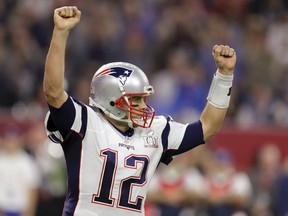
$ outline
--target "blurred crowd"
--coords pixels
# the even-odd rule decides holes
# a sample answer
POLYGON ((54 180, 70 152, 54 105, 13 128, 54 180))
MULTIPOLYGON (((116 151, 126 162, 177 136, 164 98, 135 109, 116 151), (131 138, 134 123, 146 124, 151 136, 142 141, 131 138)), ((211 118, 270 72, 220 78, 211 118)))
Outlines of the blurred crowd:
MULTIPOLYGON (((3 209, 13 216, 13 209, 28 207, 25 216, 42 215, 59 215, 65 195, 65 167, 61 150, 47 140, 43 125, 44 117, 47 111, 47 106, 42 93, 42 82, 44 66, 53 28, 53 12, 56 7, 67 5, 76 5, 82 12, 81 22, 71 33, 68 43, 66 61, 66 88, 71 95, 84 102, 88 101, 91 77, 100 65, 113 61, 127 61, 137 65, 145 71, 155 89, 155 94, 150 101, 158 114, 169 115, 184 123, 198 119, 206 102, 206 98, 215 68, 211 51, 214 44, 227 44, 237 51, 237 63, 231 101, 226 124, 232 124, 242 128, 252 128, 256 126, 271 126, 284 127, 288 125, 288 1, 283 0, 106 0, 0 0, 0 120, 9 116, 16 121, 33 123, 33 127, 23 134, 12 126, 1 132, 0 147, 0 216, 3 209), (23 195, 17 202, 19 206, 11 205, 13 199, 19 192, 23 195), (25 186, 29 192, 25 198, 23 192, 25 186), (17 185, 19 181, 25 185, 14 188, 13 184, 17 185), (15 165, 13 172, 11 164, 15 165)), ((251 173, 238 172, 233 166, 233 157, 224 149, 213 150, 202 147, 180 162, 176 160, 169 168, 160 168, 152 182, 151 191, 148 196, 147 215, 156 216, 161 215, 170 216, 200 215, 223 216, 229 215, 278 216, 288 215, 287 181, 288 163, 280 160, 281 155, 274 146, 268 146, 269 154, 263 155, 264 166, 260 162, 251 167, 251 173), (202 154, 202 160, 189 160, 202 154)))
POLYGON ((113 61, 126 61, 136 64, 147 73, 156 90, 156 94, 151 102, 156 109, 158 114, 171 115, 176 119, 197 119, 205 103, 212 76, 216 69, 211 54, 213 44, 227 44, 236 50, 238 57, 232 100, 227 121, 242 127, 248 127, 256 125, 271 125, 288 126, 288 90, 287 86, 288 78, 287 66, 288 62, 288 41, 287 37, 288 27, 288 3, 284 0, 143 0, 80 0, 52 0, 48 1, 34 0, 1 0, 0 5, 0 89, 0 107, 2 112, 9 111, 18 119, 42 118, 46 108, 42 93, 42 81, 45 59, 53 28, 53 12, 56 7, 67 5, 76 5, 82 12, 82 21, 69 37, 66 69, 67 89, 73 96, 87 102, 91 77, 101 64, 113 61))

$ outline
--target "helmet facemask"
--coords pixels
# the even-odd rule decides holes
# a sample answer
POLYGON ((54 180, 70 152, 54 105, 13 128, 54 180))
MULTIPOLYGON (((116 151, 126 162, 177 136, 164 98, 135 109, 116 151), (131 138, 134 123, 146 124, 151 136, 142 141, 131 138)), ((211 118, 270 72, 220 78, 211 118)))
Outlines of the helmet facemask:
POLYGON ((134 127, 139 126, 145 128, 149 128, 151 125, 155 115, 155 111, 154 110, 150 105, 146 103, 146 98, 147 94, 145 93, 141 93, 143 94, 125 94, 123 95, 115 101, 115 105, 120 109, 127 112, 127 116, 126 116, 128 124, 129 123, 131 123, 131 125, 129 124, 130 127, 134 127), (137 103, 133 102, 133 97, 143 97, 144 102, 145 104, 145 108, 141 109, 137 103))

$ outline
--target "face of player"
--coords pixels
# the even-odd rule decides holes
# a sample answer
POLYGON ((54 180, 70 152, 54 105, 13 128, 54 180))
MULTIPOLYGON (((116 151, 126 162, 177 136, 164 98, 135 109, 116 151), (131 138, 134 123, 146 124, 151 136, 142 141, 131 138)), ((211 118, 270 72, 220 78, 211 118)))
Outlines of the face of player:
POLYGON ((146 103, 146 101, 147 95, 143 94, 130 94, 124 95, 115 101, 117 107, 125 111, 126 111, 126 119, 127 119, 132 123, 134 127, 141 126, 139 127, 147 128, 151 126, 155 113, 154 109, 146 103))
MULTIPOLYGON (((128 100, 130 103, 130 105, 133 110, 133 112, 127 114, 126 118, 135 119, 133 120, 141 119, 143 114, 142 111, 146 109, 147 107, 145 100, 146 99, 142 96, 131 96, 133 97, 129 97, 128 100)), ((139 127, 134 123, 133 123, 133 127, 139 127)))
POLYGON ((141 111, 145 110, 146 108, 147 110, 147 106, 145 101, 145 97, 141 96, 133 96, 133 97, 129 99, 133 101, 131 101, 131 106, 132 106, 134 110, 135 111, 131 114, 132 118, 138 119, 137 118, 139 119, 143 117, 141 117, 142 113, 141 111))

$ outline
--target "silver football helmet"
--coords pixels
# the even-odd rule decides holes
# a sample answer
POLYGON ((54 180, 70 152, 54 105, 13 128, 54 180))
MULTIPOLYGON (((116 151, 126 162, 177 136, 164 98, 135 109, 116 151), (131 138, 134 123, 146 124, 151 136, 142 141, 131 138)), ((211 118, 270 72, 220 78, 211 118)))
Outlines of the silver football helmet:
POLYGON ((139 127, 147 128, 151 126, 155 113, 154 109, 145 102, 147 108, 141 109, 132 105, 132 98, 136 96, 145 97, 154 93, 153 87, 149 83, 148 79, 143 71, 135 65, 124 62, 112 62, 104 65, 97 70, 92 79, 89 101, 89 105, 92 106, 97 107, 110 117, 118 121, 127 122, 130 127, 141 126, 139 127))

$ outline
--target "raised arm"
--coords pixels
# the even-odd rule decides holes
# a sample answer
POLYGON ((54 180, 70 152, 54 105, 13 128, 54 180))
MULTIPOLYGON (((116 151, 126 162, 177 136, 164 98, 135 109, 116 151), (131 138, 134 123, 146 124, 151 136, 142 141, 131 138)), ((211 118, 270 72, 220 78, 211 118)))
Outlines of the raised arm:
POLYGON ((65 101, 67 100, 68 96, 64 89, 65 52, 66 45, 70 30, 74 28, 79 22, 81 17, 81 12, 74 6, 68 6, 64 7, 58 8, 54 10, 54 28, 49 50, 46 58, 44 78, 43 85, 43 90, 48 104, 56 108, 60 108, 65 101))
POLYGON ((216 65, 218 69, 213 79, 207 98, 208 102, 201 115, 200 119, 202 123, 204 139, 206 141, 217 132, 221 127, 225 118, 230 99, 231 88, 233 79, 234 69, 236 62, 236 54, 233 48, 231 48, 228 46, 218 45, 213 46, 212 54, 216 65))

